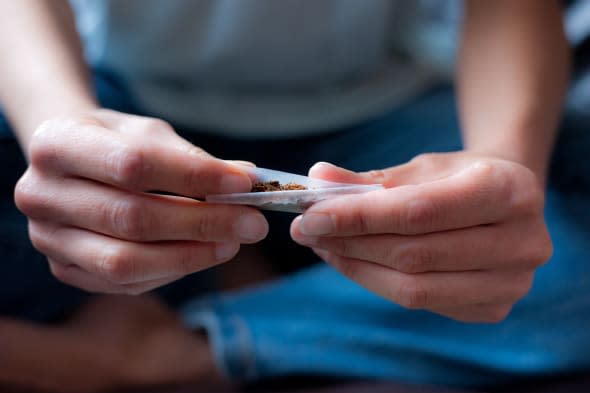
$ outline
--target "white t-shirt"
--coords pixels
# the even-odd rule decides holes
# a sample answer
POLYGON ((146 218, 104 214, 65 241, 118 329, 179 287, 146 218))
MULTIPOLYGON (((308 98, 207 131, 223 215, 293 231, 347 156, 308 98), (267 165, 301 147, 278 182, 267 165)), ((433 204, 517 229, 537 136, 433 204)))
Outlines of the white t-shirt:
POLYGON ((441 75, 435 48, 450 60, 451 45, 456 23, 442 24, 449 28, 443 32, 439 31, 441 23, 431 23, 433 18, 449 21, 432 12, 433 1, 374 0, 72 0, 88 60, 93 65, 111 70, 126 81, 142 107, 152 113, 176 124, 222 133, 259 136, 305 134, 347 126, 380 114, 409 99, 433 84, 441 75), (429 49, 422 45, 429 40, 436 45, 429 49), (424 15, 430 18, 429 25, 421 19, 424 15), (430 38, 424 40, 424 32, 430 32, 430 38))

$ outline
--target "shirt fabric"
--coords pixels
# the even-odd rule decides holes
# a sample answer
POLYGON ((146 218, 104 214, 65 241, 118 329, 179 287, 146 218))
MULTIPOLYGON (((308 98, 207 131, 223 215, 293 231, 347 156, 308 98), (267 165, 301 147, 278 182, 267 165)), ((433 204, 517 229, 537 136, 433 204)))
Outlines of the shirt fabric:
POLYGON ((157 0, 72 0, 88 60, 92 66, 110 70, 126 81, 139 104, 146 112, 180 125, 233 135, 268 136, 303 134, 338 128, 366 120, 414 97, 439 80, 448 67, 455 30, 456 7, 440 1, 356 0, 171 0, 164 2, 157 0))

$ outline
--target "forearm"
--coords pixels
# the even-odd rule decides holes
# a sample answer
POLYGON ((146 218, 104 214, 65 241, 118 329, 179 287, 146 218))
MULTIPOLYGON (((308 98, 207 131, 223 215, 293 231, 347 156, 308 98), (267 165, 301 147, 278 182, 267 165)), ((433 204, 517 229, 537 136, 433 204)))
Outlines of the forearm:
POLYGON ((0 386, 6 385, 47 390, 52 390, 58 387, 64 388, 73 385, 83 386, 79 380, 87 375, 86 369, 98 374, 103 370, 94 359, 100 359, 100 356, 92 357, 85 344, 86 337, 66 336, 63 331, 50 327, 44 327, 25 322, 8 319, 0 317, 0 379, 0 386))
POLYGON ((466 8, 457 79, 464 144, 467 150, 489 153, 521 163, 534 171, 542 183, 545 178, 549 159, 554 141, 569 73, 569 52, 563 29, 561 10, 557 1, 547 1, 540 3, 536 0, 471 0, 466 2, 466 8))
POLYGON ((42 121, 55 116, 83 111, 97 106, 90 80, 89 72, 84 60, 80 41, 75 28, 75 21, 67 0, 0 0, 0 14, 4 17, 0 27, 0 104, 13 127, 24 151, 26 152, 31 134, 42 121))

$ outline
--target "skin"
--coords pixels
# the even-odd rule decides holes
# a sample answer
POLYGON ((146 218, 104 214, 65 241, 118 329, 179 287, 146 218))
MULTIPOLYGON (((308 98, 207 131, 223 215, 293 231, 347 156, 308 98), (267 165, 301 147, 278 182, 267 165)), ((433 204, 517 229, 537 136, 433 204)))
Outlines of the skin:
MULTIPOLYGON (((194 199, 210 193, 224 193, 250 190, 251 182, 241 163, 220 160, 182 139, 162 120, 129 115, 100 108, 93 91, 69 4, 64 0, 0 0, 0 12, 6 18, 0 26, 0 105, 10 121, 30 165, 14 189, 17 206, 28 216, 30 236, 34 246, 47 255, 52 273, 62 281, 92 292, 138 294, 178 279, 182 276, 231 260, 243 243, 255 243, 266 236, 268 225, 260 212, 252 208, 207 205, 194 199), (156 190, 167 194, 147 193, 156 190)), ((142 386, 184 381, 188 377, 216 376, 206 338, 182 327, 174 314, 162 305, 131 304, 122 298, 106 307, 91 303, 81 311, 87 323, 77 317, 63 325, 50 328, 0 317, 0 383, 56 391, 99 391, 116 386, 142 386), (154 319, 159 320, 159 327, 150 327, 154 319), (129 370, 129 364, 138 364, 137 369, 129 370), (161 357, 162 350, 170 355, 161 357)))
POLYGON ((92 292, 138 294, 231 259, 237 254, 241 243, 254 243, 266 237, 268 225, 260 212, 252 208, 210 205, 194 200, 207 194, 245 191, 250 189, 251 181, 241 165, 215 158, 179 137, 169 124, 161 120, 129 115, 100 108, 93 93, 70 8, 66 1, 25 0, 21 2, 0 1, 0 12, 11 17, 1 26, 0 53, 9 53, 0 64, 0 100, 17 134, 22 147, 30 162, 29 168, 17 184, 14 197, 18 207, 29 219, 29 233, 34 246, 48 257, 52 273, 64 282, 92 292), (157 195, 146 192, 154 190, 176 195, 157 195))
POLYGON ((238 166, 216 159, 182 139, 164 122, 100 109, 78 118, 60 118, 45 122, 34 133, 30 146, 30 166, 17 185, 15 192, 17 207, 29 217, 29 232, 33 245, 48 257, 52 273, 62 281, 89 291, 136 294, 161 286, 189 274, 228 261, 236 255, 241 243, 252 243, 265 238, 268 228, 261 213, 249 207, 210 205, 187 197, 201 198, 210 193, 224 193, 249 188, 249 177, 242 178, 238 166), (182 196, 175 196, 147 193, 148 190, 160 190, 182 196))
POLYGON ((457 78, 464 150, 452 153, 420 155, 404 165, 363 173, 354 173, 322 162, 311 169, 309 175, 335 181, 385 184, 385 190, 318 203, 294 220, 290 231, 294 240, 313 249, 317 254, 348 277, 380 295, 410 309, 425 309, 460 321, 473 322, 499 322, 506 318, 514 304, 526 294, 531 287, 536 269, 548 260, 552 253, 552 245, 543 216, 544 184, 568 74, 568 52, 558 2, 546 1, 541 8, 537 1, 468 1, 457 78))
MULTIPOLYGON (((544 181, 567 75, 568 61, 557 1, 548 1, 540 8, 536 0, 468 1, 458 80, 465 148, 462 152, 420 156, 405 165, 358 174, 323 163, 313 168, 310 175, 332 180, 385 184, 386 190, 317 204, 293 222, 292 236, 355 281, 401 305, 428 310, 463 321, 500 321, 530 287, 535 269, 549 258, 552 247, 542 215, 544 181)), ((90 291, 137 294, 178 279, 184 275, 230 260, 242 243, 254 243, 264 237, 269 229, 261 214, 251 208, 213 206, 194 200, 208 193, 246 191, 251 183, 242 166, 218 159, 181 139, 166 122, 101 109, 94 95, 68 3, 62 0, 0 0, 0 14, 7 16, 0 25, 0 55, 0 82, 0 101, 31 164, 14 191, 17 205, 28 216, 32 243, 48 257, 52 272, 62 281, 90 291), (167 195, 146 192, 165 191, 167 195)), ((82 385, 64 377, 63 363, 81 366, 75 374, 93 381, 88 391, 118 386, 166 383, 210 371, 210 354, 200 335, 186 333, 171 314, 162 317, 167 339, 182 337, 186 342, 151 341, 143 329, 150 325, 136 306, 121 302, 124 309, 102 324, 104 308, 90 304, 86 314, 55 330, 0 318, 0 381, 35 386, 27 359, 15 362, 24 345, 48 354, 39 364, 48 377, 43 386, 75 390, 82 385), (163 348, 189 348, 192 359, 204 359, 198 370, 189 368, 181 378, 166 366, 184 364, 186 354, 173 354, 164 364, 150 363, 148 372, 122 376, 115 370, 126 369, 139 341, 148 362, 163 348), (90 360, 99 349, 107 364, 90 360), (153 374, 153 370, 170 371, 167 375, 153 374), (53 363, 59 347, 60 365, 53 363)), ((158 307, 152 305, 145 314, 160 315, 158 307)))
POLYGON ((138 388, 159 385, 192 385, 201 387, 221 383, 221 377, 217 371, 205 337, 197 334, 184 327, 174 312, 154 298, 146 295, 134 297, 110 295, 96 297, 61 325, 41 326, 21 321, 5 319, 0 321, 1 340, 3 351, 0 357, 0 390, 5 391, 20 388, 26 391, 61 393, 91 393, 130 388, 138 388))

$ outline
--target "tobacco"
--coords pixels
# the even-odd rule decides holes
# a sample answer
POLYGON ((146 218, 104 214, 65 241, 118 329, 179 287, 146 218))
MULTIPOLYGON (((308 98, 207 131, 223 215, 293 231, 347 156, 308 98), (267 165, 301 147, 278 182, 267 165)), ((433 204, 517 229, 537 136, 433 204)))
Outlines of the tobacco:
POLYGON ((269 181, 267 182, 256 182, 253 184, 250 192, 263 192, 280 191, 301 190, 305 190, 308 188, 299 184, 290 182, 282 185, 279 181, 269 181))

